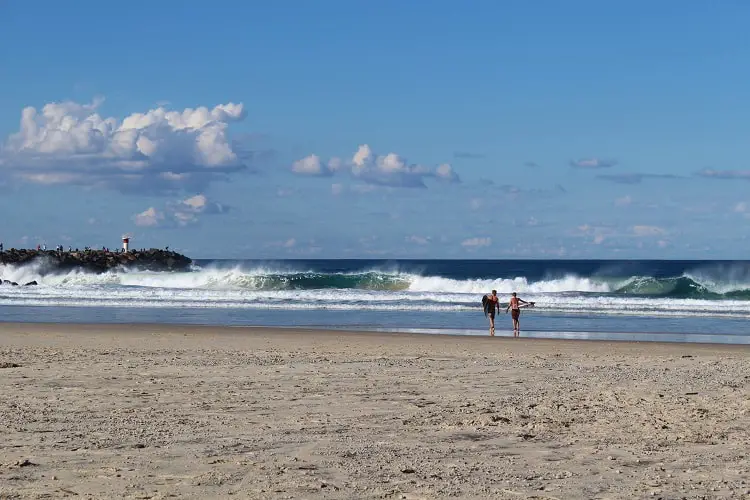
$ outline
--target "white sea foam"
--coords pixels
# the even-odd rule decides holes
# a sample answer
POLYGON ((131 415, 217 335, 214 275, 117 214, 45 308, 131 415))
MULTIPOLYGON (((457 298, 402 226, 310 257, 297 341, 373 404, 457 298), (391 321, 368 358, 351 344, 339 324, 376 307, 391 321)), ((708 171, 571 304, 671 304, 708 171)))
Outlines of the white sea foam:
POLYGON ((410 280, 409 290, 439 293, 451 293, 484 294, 493 289, 497 290, 499 294, 508 294, 514 291, 521 293, 549 293, 572 292, 596 292, 603 293, 610 292, 611 288, 607 283, 597 282, 591 279, 572 276, 567 276, 558 279, 546 280, 529 283, 527 279, 523 277, 512 279, 498 279, 456 280, 439 277, 425 277, 411 275, 410 280))
MULTIPOLYGON (((43 265, 33 264, 26 266, 0 266, 0 277, 21 284, 36 280, 42 286, 87 286, 100 284, 179 289, 214 288, 237 289, 261 289, 274 287, 273 281, 297 275, 311 275, 320 274, 313 271, 295 272, 259 268, 247 269, 240 267, 199 269, 192 272, 178 272, 174 273, 139 271, 114 271, 98 274, 76 271, 48 275, 43 265)), ((495 279, 457 280, 441 277, 423 276, 407 273, 342 273, 337 275, 353 277, 371 274, 374 280, 378 278, 403 282, 411 292, 483 294, 494 288, 500 293, 518 292, 523 293, 594 292, 610 292, 610 285, 587 278, 572 276, 530 283, 523 277, 512 279, 495 279)))
MULTIPOLYGON (((474 279, 460 280, 396 271, 378 271, 324 275, 318 272, 271 268, 215 267, 197 268, 191 272, 164 273, 133 271, 113 271, 97 274, 75 271, 51 275, 44 263, 21 266, 0 266, 0 278, 23 284, 35 279, 40 285, 31 287, 0 286, 0 305, 76 307, 268 309, 410 311, 426 310, 449 312, 478 311, 481 295, 492 289, 498 290, 502 300, 512 291, 518 291, 524 299, 538 302, 537 312, 617 315, 750 317, 750 301, 657 298, 617 295, 611 293, 634 279, 606 280, 569 275, 554 279, 530 281, 525 278, 505 279, 474 279), (337 288, 289 289, 289 284, 301 280, 337 283, 350 278, 355 285, 361 280, 364 288, 337 288)), ((717 290, 750 289, 738 278, 733 284, 715 277, 693 276, 692 280, 717 290)))

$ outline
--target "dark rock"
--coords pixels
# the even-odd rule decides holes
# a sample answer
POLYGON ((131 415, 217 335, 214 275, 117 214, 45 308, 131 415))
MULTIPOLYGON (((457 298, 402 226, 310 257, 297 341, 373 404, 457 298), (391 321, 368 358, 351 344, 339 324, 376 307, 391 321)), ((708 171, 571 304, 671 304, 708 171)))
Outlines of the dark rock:
POLYGON ((38 285, 37 281, 35 280, 28 282, 23 286, 33 286, 38 285))
MULTIPOLYGON (((51 273, 76 269, 98 273, 102 273, 111 269, 122 268, 133 268, 152 271, 179 271, 189 269, 192 263, 192 259, 173 251, 157 249, 135 250, 127 252, 118 251, 90 250, 68 252, 64 251, 48 251, 25 249, 10 249, 0 253, 0 264, 22 265, 36 261, 42 261, 48 265, 46 272, 51 273)), ((18 284, 4 279, 3 284, 17 285, 18 284)), ((37 284, 31 282, 26 285, 37 284)))
POLYGON ((21 366, 19 364, 11 362, 0 362, 0 369, 9 368, 17 368, 21 366))

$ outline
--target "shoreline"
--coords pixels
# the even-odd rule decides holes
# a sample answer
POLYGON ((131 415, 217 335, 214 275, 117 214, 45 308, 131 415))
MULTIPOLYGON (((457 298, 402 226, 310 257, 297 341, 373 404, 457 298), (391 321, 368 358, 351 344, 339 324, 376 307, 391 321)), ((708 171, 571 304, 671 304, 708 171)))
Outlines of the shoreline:
POLYGON ((0 457, 0 497, 23 498, 78 496, 100 498, 226 498, 232 495, 256 499, 323 498, 338 499, 547 498, 740 497, 750 494, 750 350, 741 345, 585 341, 341 331, 296 328, 220 327, 190 325, 2 323, 0 327, 0 457))
MULTIPOLYGON (((728 342, 651 340, 660 336, 673 336, 679 334, 665 333, 596 332, 569 332, 577 334, 608 335, 628 335, 642 337, 644 339, 588 338, 569 338, 550 336, 538 336, 539 333, 556 333, 552 331, 529 331, 530 335, 525 336, 523 330, 520 337, 515 338, 501 330, 493 337, 483 330, 471 330, 473 334, 449 333, 432 333, 435 328, 388 328, 374 329, 331 326, 326 327, 242 325, 226 325, 175 323, 143 323, 121 322, 95 323, 17 322, 0 320, 0 334, 7 333, 8 328, 17 332, 37 333, 46 328, 53 328, 57 331, 75 334, 83 331, 116 332, 120 335, 141 334, 145 330, 160 334, 171 333, 176 329, 197 334, 210 332, 214 333, 256 335, 309 335, 374 338, 379 337, 408 339, 414 342, 430 341, 435 338, 446 338, 463 343, 470 342, 529 342, 549 346, 564 344, 579 345, 597 344, 650 346, 669 349, 676 347, 693 348, 697 347, 737 349, 750 351, 750 342, 728 342)), ((682 334, 689 337, 718 338, 735 337, 734 335, 692 334, 682 334)), ((460 331, 466 330, 446 327, 443 332, 460 331)), ((739 339, 745 339, 745 336, 735 336, 739 339)))

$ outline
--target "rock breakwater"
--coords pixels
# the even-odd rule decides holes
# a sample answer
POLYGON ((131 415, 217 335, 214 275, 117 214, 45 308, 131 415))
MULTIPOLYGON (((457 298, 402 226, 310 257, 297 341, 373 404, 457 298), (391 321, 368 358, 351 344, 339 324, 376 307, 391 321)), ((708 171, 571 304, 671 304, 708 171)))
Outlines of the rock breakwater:
POLYGON ((43 263, 46 270, 51 273, 78 269, 90 272, 101 273, 118 268, 129 268, 153 271, 174 271, 187 270, 192 263, 192 259, 173 251, 158 249, 132 250, 127 252, 104 250, 58 251, 23 249, 10 249, 0 253, 0 264, 21 265, 37 262, 43 263))

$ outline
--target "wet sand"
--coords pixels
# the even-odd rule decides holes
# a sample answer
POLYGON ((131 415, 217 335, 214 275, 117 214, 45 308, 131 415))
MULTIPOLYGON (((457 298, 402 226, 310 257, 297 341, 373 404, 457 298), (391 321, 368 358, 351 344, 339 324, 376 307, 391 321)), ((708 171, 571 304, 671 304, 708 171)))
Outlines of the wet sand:
POLYGON ((554 340, 322 331, 318 330, 179 326, 0 324, 0 498, 346 498, 750 498, 750 346, 554 340))

